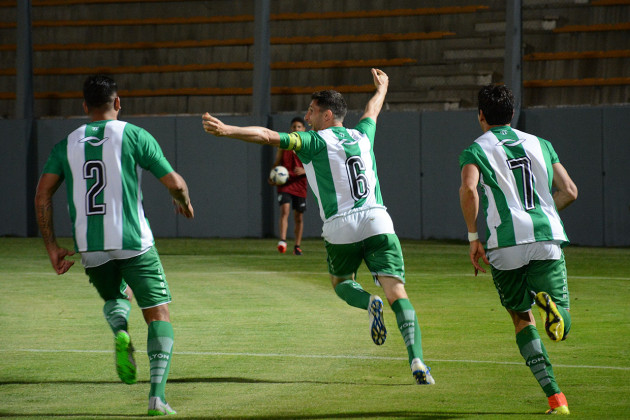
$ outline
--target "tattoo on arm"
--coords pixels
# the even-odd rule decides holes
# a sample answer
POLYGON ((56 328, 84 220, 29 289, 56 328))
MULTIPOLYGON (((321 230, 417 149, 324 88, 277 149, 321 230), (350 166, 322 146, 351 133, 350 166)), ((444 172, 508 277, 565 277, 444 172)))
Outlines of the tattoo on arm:
POLYGON ((42 235, 43 240, 46 245, 56 243, 56 238, 54 233, 53 218, 53 209, 52 200, 49 199, 45 201, 37 203, 36 206, 37 221, 42 235))

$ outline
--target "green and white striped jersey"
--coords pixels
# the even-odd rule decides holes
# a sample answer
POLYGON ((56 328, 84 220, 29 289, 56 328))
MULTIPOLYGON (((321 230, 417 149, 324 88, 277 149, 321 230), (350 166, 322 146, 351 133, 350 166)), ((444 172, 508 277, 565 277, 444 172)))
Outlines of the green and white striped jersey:
POLYGON ((353 130, 342 127, 331 127, 326 130, 288 133, 280 133, 282 149, 293 149, 303 163, 309 184, 318 201, 321 219, 325 222, 336 216, 358 209, 366 209, 383 206, 373 148, 376 123, 370 118, 364 118, 353 130), (300 137, 299 145, 295 148, 295 141, 291 141, 291 135, 300 137))
POLYGON ((173 171, 155 138, 144 129, 122 121, 111 120, 94 122, 81 126, 55 145, 42 172, 56 174, 66 181, 69 209, 76 251, 83 252, 118 250, 143 250, 153 245, 153 235, 143 210, 141 186, 141 169, 146 169, 159 178, 173 171))
POLYGON ((480 168, 481 201, 487 224, 487 242, 486 247, 490 249, 543 241, 556 241, 562 244, 569 242, 553 199, 552 192, 553 170, 552 165, 560 161, 550 142, 530 134, 506 126, 494 127, 482 135, 469 147, 462 152, 459 157, 460 167, 470 164, 475 164, 480 168))

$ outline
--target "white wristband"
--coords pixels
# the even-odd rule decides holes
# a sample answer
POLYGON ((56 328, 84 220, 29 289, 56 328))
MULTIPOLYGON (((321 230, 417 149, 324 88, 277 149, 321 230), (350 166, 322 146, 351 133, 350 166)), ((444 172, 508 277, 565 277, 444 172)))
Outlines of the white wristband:
POLYGON ((472 232, 468 232, 468 238, 469 242, 472 242, 479 239, 479 236, 477 232, 471 233, 472 232))

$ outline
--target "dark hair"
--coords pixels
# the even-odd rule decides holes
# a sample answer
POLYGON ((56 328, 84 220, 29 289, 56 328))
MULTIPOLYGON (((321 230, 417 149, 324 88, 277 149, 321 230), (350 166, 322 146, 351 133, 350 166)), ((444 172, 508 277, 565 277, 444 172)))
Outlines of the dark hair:
POLYGON ((291 121, 291 125, 293 125, 293 123, 297 122, 301 123, 305 128, 306 126, 305 120, 302 117, 298 116, 296 117, 294 117, 291 121))
POLYGON ((94 75, 88 77, 85 81, 83 87, 83 94, 86 105, 89 110, 96 108, 101 108, 107 105, 112 105, 117 93, 117 83, 112 79, 103 75, 94 75))
POLYGON ((481 88, 478 94, 478 109, 482 111, 486 121, 490 125, 495 125, 510 124, 514 111, 514 98, 512 92, 504 85, 495 85, 491 84, 481 88))
POLYGON ((311 97, 312 100, 316 100, 319 107, 324 110, 331 110, 335 120, 343 121, 347 112, 347 105, 345 100, 339 92, 332 90, 324 90, 313 93, 311 97))

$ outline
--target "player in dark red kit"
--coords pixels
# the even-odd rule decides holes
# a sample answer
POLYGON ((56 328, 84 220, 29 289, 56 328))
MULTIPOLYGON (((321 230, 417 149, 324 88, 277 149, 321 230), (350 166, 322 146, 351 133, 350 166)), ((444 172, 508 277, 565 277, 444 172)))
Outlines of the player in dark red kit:
MULTIPOLYGON (((304 168, 297 156, 293 151, 278 149, 273 167, 280 165, 285 167, 288 171, 289 177, 285 184, 277 186, 278 192, 278 202, 280 206, 279 233, 280 240, 277 247, 279 252, 285 253, 287 248, 286 235, 288 227, 288 219, 291 207, 293 208, 294 216, 294 228, 295 242, 293 254, 298 255, 302 255, 301 245, 300 247, 303 231, 303 214, 306 209, 307 185, 307 181, 304 168)), ((301 131, 306 131, 305 122, 301 117, 295 117, 291 122, 291 128, 290 132, 301 131)), ((274 185, 270 179, 270 184, 274 185)))

